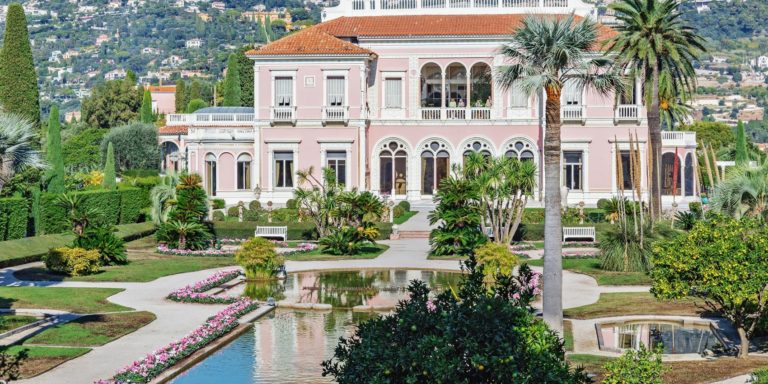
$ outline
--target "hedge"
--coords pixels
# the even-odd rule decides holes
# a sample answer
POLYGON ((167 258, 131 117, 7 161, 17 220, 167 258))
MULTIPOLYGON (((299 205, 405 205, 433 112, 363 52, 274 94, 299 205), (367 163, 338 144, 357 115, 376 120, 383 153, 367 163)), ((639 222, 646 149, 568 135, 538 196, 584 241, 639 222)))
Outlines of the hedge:
MULTIPOLYGON (((99 213, 102 220, 111 225, 126 224, 138 221, 142 218, 142 210, 150 205, 149 195, 147 191, 139 188, 127 188, 114 191, 103 190, 75 192, 74 194, 81 196, 84 209, 91 209, 99 213)), ((43 233, 50 234, 68 231, 70 226, 66 211, 56 205, 57 194, 42 194, 41 199, 41 226, 43 233)))
MULTIPOLYGON (((274 222, 270 223, 260 222, 214 222, 214 229, 215 235, 219 238, 248 238, 252 237, 257 226, 288 226, 288 240, 313 240, 317 239, 317 234, 314 223, 309 222, 295 223, 286 223, 274 222)), ((392 223, 376 223, 380 233, 379 239, 389 239, 392 229, 392 223)))
MULTIPOLYGON (((526 241, 540 241, 544 239, 544 224, 532 224, 522 223, 518 229, 514 237, 515 241, 525 240, 526 241)), ((583 225, 563 225, 570 227, 595 227, 598 240, 602 232, 603 233, 613 226, 609 223, 586 223, 583 225)))
POLYGON ((18 239, 25 237, 27 230, 28 218, 29 214, 27 201, 22 198, 4 198, 0 200, 0 241, 18 239))
MULTIPOLYGON (((522 222, 528 224, 540 224, 544 222, 545 210, 544 208, 525 208, 523 215, 522 222)), ((604 210, 596 208, 584 208, 585 220, 594 223, 600 223, 605 221, 605 214, 604 210)), ((570 210, 574 210, 578 208, 571 207, 570 210)), ((566 218, 566 222, 569 219, 574 220, 571 218, 566 218)))

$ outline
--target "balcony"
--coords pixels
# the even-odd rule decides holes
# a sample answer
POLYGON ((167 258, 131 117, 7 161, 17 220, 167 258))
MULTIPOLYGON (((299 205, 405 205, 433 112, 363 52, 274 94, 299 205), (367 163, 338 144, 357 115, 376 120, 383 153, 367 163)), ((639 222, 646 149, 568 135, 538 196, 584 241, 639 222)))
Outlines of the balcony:
POLYGON ((573 122, 584 123, 586 118, 585 107, 581 105, 565 105, 561 107, 561 118, 562 122, 573 122))
POLYGON ((616 123, 625 122, 635 122, 639 123, 640 119, 640 105, 618 105, 615 110, 615 119, 614 119, 616 123))
POLYGON ((273 123, 295 123, 296 117, 296 106, 282 106, 280 107, 271 107, 271 119, 273 123))
POLYGON ((697 143, 696 138, 696 132, 680 131, 662 131, 662 146, 667 147, 696 147, 697 143))
POLYGON ((208 114, 202 113, 198 114, 195 113, 191 114, 170 114, 166 116, 166 124, 169 126, 219 126, 223 125, 230 126, 252 126, 254 121, 254 114, 218 113, 212 113, 208 114))
POLYGON ((348 122, 349 118, 349 106, 328 106, 322 108, 322 118, 324 123, 333 122, 337 122, 344 123, 348 122))
POLYGON ((421 120, 490 120, 492 116, 491 108, 472 107, 470 108, 420 108, 420 116, 421 120))

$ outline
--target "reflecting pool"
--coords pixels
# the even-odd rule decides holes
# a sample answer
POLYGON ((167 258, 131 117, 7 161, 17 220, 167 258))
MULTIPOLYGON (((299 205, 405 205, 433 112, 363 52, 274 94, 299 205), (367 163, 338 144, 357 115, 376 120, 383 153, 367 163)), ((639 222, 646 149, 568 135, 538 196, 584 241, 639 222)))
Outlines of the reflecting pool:
POLYGON ((663 354, 700 354, 719 343, 708 322, 685 323, 681 321, 662 321, 653 320, 649 321, 636 321, 600 324, 599 339, 600 349, 613 350, 638 349, 641 344, 652 349, 659 345, 663 346, 663 354))

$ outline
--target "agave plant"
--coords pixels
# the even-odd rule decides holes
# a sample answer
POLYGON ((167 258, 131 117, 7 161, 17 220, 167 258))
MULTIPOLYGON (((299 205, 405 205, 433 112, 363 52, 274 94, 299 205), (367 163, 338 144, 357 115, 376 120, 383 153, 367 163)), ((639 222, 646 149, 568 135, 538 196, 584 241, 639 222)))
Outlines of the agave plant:
POLYGON ((151 217, 154 224, 159 225, 168 221, 168 217, 176 199, 176 187, 179 183, 179 176, 173 173, 170 173, 161 179, 159 184, 157 185, 151 190, 150 195, 152 205, 151 208, 151 217))
POLYGON ((675 218, 675 223, 682 229, 687 231, 692 229, 695 224, 699 221, 699 217, 696 213, 688 211, 682 211, 676 213, 675 218))
POLYGON ((22 117, 12 114, 0 113, 0 190, 17 173, 27 168, 43 168, 45 163, 39 151, 35 149, 36 136, 32 133, 37 130, 30 121, 22 117))
POLYGON ((727 177, 717 185, 712 195, 712 210, 738 219, 744 217, 756 217, 764 220, 768 219, 768 163, 761 166, 755 167, 749 166, 737 167, 729 171, 727 177))

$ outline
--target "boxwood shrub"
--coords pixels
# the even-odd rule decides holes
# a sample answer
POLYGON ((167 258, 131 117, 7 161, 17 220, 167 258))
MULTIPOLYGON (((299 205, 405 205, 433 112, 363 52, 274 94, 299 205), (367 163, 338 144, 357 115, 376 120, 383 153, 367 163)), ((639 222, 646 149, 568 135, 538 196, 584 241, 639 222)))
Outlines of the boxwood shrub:
POLYGON ((150 206, 150 199, 148 191, 140 188, 126 188, 119 190, 120 194, 120 217, 119 224, 125 224, 143 221, 143 210, 150 206))
POLYGON ((0 200, 0 240, 10 240, 23 238, 26 234, 29 214, 28 213, 28 204, 26 200, 22 198, 4 198, 0 200))

